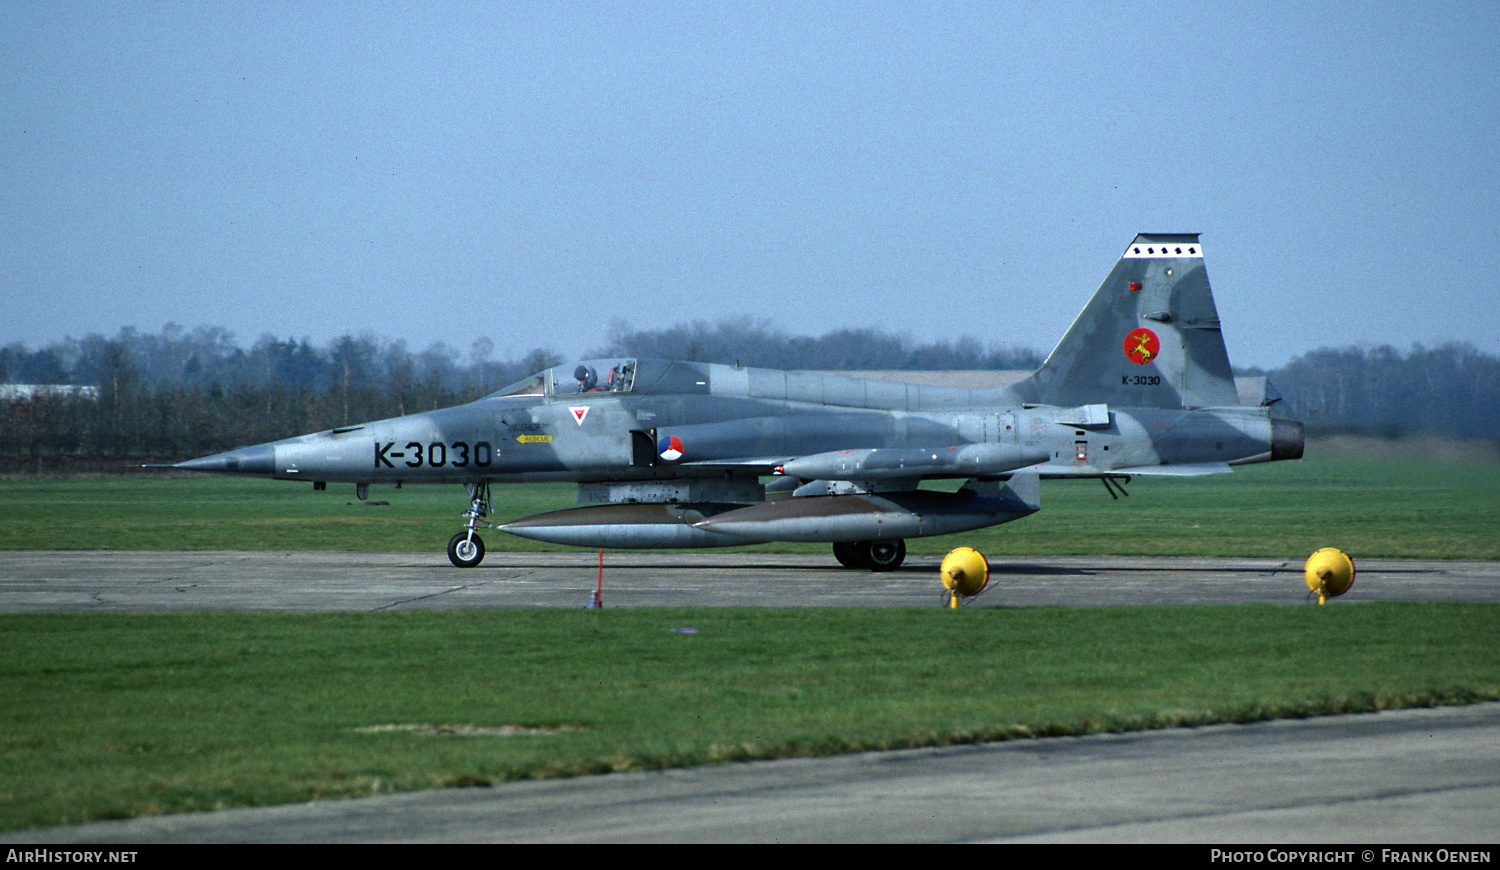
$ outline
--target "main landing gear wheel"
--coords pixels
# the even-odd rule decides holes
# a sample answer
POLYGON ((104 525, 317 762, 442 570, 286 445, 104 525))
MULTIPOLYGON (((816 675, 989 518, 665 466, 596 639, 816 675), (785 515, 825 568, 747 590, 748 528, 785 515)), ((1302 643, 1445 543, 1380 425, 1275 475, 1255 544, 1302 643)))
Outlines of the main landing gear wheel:
POLYGON ((463 568, 475 567, 482 561, 485 551, 484 545, 480 536, 467 532, 459 532, 453 536, 448 545, 448 555, 453 565, 463 568))
POLYGON ((867 553, 867 565, 872 571, 881 572, 893 571, 900 567, 906 555, 906 548, 903 540, 883 540, 861 545, 867 553))
POLYGON ((832 546, 834 555, 840 564, 849 568, 861 568, 868 567, 864 560, 860 556, 857 544, 853 542, 835 542, 832 546))
POLYGON ((903 562, 907 551, 903 540, 841 542, 833 544, 833 551, 836 558, 844 567, 863 568, 878 572, 895 571, 903 562))

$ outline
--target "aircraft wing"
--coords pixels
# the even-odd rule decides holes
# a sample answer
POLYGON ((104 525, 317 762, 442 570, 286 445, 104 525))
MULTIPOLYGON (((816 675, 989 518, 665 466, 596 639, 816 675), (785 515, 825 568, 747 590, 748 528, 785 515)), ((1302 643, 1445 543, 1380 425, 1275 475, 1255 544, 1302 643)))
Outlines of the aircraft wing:
POLYGON ((758 457, 741 459, 704 461, 684 464, 694 468, 735 468, 808 480, 837 480, 860 481, 902 479, 975 477, 1006 473, 1045 461, 1048 455, 1045 449, 1014 444, 981 443, 925 448, 866 448, 832 451, 797 457, 758 457))
POLYGON ((777 473, 775 469, 796 458, 795 456, 780 455, 776 456, 739 457, 711 460, 705 460, 680 463, 677 467, 693 470, 707 470, 741 472, 767 476, 777 473))

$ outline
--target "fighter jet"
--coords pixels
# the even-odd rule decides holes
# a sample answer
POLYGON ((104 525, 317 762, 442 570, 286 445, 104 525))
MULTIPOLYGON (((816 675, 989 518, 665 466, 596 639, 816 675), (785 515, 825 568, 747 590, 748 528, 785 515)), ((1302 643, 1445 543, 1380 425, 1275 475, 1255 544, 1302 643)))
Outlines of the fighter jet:
POLYGON ((777 541, 826 542, 843 565, 889 572, 903 563, 906 539, 956 533, 1009 522, 1038 511, 1043 478, 1099 478, 1113 497, 1132 476, 1225 474, 1235 465, 1301 458, 1304 428, 1280 410, 1273 390, 1258 404, 1240 404, 1197 234, 1138 234, 1040 369, 1011 387, 985 390, 949 388, 722 364, 627 358, 586 360, 553 367, 469 404, 255 445, 179 463, 173 468, 307 481, 320 491, 330 482, 352 482, 363 499, 371 484, 462 483, 470 500, 463 528, 448 542, 448 558, 459 568, 481 564, 493 483, 576 482, 579 507, 530 516, 497 525, 511 535, 590 548, 695 548, 777 541))

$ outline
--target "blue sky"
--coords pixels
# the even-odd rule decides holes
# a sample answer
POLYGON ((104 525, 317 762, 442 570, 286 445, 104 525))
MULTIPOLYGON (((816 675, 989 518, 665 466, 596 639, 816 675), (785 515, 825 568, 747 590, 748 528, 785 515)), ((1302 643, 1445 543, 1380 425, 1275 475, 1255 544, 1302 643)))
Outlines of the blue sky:
POLYGON ((1315 347, 1463 340, 1500 353, 1500 23, 1495 3, 1258 3, 423 3, 0 3, 0 345, 176 324, 226 326, 245 347, 265 332, 322 342, 346 333, 404 340, 415 350, 440 340, 461 351, 487 337, 500 358, 547 346, 569 357, 602 345, 611 322, 640 328, 745 315, 798 335, 872 326, 922 342, 971 336, 984 343, 1050 349, 1136 232, 1201 232, 1233 362, 1272 367, 1315 347))

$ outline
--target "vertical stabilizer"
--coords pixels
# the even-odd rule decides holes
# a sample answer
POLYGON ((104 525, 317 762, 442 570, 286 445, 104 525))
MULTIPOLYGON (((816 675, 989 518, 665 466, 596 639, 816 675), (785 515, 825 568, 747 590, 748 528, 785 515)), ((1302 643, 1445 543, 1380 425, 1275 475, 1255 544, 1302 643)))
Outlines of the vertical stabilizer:
POLYGON ((1238 398, 1197 234, 1142 234, 1137 236, 1040 369, 1015 387, 1027 401, 1064 406, 1104 403, 1123 406, 1188 408, 1238 405, 1238 398))

